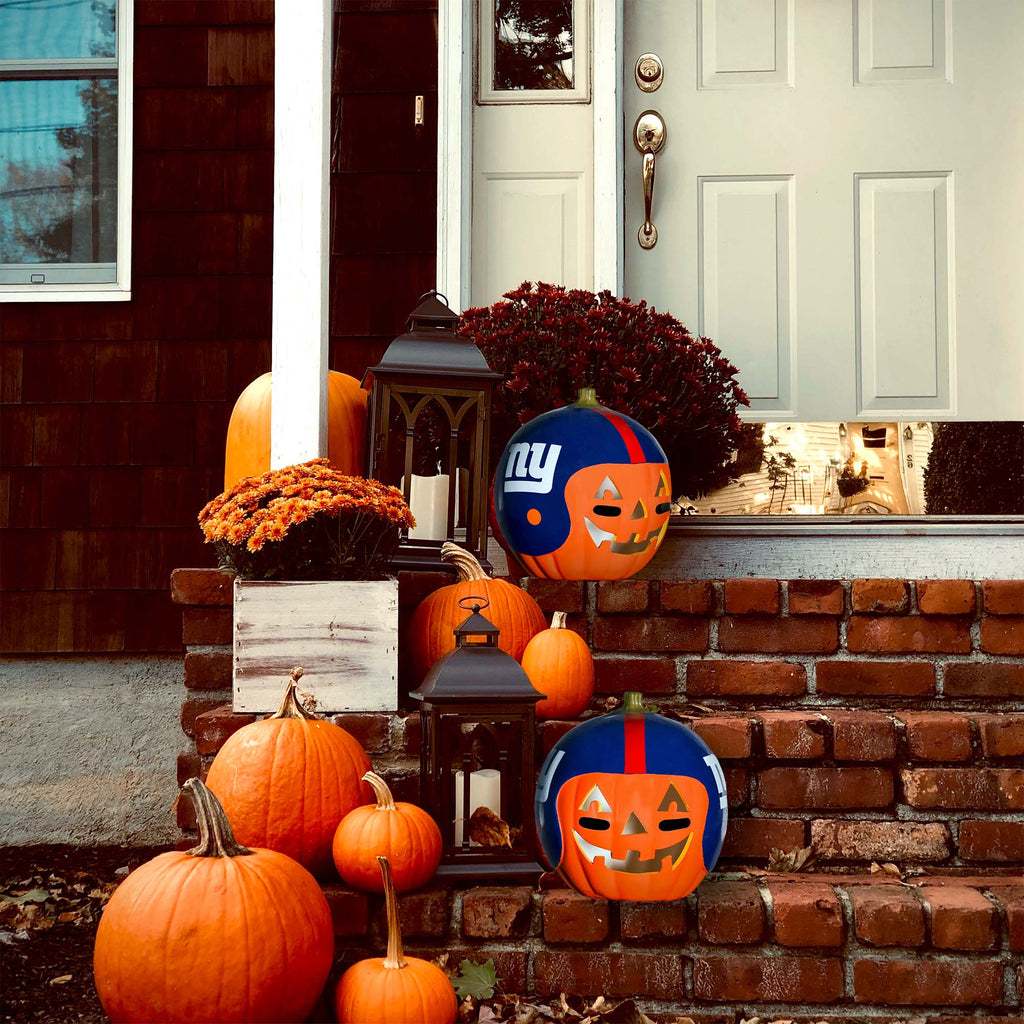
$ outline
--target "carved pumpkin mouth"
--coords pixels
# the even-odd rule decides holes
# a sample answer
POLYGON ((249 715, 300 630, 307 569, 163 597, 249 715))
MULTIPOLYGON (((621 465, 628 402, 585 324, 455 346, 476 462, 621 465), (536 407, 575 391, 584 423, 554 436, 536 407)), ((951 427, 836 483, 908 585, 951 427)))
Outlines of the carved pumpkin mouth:
POLYGON ((651 858, 641 861, 638 850, 630 850, 624 860, 610 857, 610 851, 593 845, 583 838, 574 828, 573 836, 581 852, 588 862, 593 864, 596 858, 601 858, 606 869, 612 871, 642 874, 662 871, 662 863, 666 857, 672 858, 670 869, 675 870, 684 858, 693 837, 692 833, 679 842, 667 847, 658 849, 651 858))
POLYGON ((641 539, 637 533, 632 540, 618 541, 614 532, 603 530, 591 521, 588 517, 583 517, 588 532, 595 546, 599 548, 606 541, 610 541, 610 551, 615 554, 633 554, 645 551, 649 546, 662 532, 666 524, 652 529, 645 538, 641 539))

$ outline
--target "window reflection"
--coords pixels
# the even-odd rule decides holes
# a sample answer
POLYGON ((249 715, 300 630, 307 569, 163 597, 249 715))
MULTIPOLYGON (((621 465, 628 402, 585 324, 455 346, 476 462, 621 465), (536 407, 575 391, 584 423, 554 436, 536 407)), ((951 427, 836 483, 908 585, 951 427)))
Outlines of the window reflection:
POLYGON ((117 88, 115 79, 0 80, 0 263, 107 263, 116 259, 117 88))
POLYGON ((824 422, 748 424, 745 444, 735 455, 732 482, 702 498, 686 499, 680 504, 685 515, 1024 515, 1024 423, 943 423, 901 422, 824 422))
POLYGON ((574 85, 574 48, 572 0, 495 0, 494 35, 494 64, 493 87, 498 90, 549 90, 572 89, 574 85))
POLYGON ((0 0, 0 17, 2 24, 0 35, 0 60, 80 59, 84 58, 115 57, 115 18, 116 0, 0 0))

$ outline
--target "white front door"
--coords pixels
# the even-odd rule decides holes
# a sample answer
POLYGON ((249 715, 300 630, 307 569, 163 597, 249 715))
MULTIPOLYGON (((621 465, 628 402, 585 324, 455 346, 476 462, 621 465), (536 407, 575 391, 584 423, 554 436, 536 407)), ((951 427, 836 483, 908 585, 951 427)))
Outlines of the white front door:
POLYGON ((844 420, 1024 420, 1024 4, 1023 0, 625 0, 622 46, 625 203, 624 292, 664 310, 715 341, 739 368, 755 419, 844 420), (655 110, 666 124, 665 146, 656 156, 651 216, 658 243, 645 250, 637 236, 644 219, 640 153, 633 144, 634 122, 642 111, 655 110), (652 51, 664 65, 663 84, 644 93, 633 77, 637 57, 652 51))

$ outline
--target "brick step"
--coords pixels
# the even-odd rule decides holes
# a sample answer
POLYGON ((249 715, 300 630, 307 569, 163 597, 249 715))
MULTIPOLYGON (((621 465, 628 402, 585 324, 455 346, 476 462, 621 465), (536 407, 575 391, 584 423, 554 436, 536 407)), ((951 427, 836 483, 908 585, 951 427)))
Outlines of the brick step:
MULTIPOLYGON (((896 878, 884 875, 761 874, 712 874, 685 900, 662 903, 631 903, 589 899, 564 888, 512 886, 457 889, 432 885, 398 898, 406 951, 429 959, 447 952, 450 962, 494 960, 503 991, 557 997, 559 992, 614 998, 635 997, 647 1012, 692 1013, 697 1020, 734 1021, 739 1015, 817 1020, 827 1011, 829 1021, 875 1018, 884 1009, 903 1008, 922 1021, 982 1010, 1004 1015, 1019 1010, 1024 986, 1024 886, 1020 876, 896 878)), ((384 950, 382 899, 329 883, 323 887, 332 909, 342 966, 384 950)))

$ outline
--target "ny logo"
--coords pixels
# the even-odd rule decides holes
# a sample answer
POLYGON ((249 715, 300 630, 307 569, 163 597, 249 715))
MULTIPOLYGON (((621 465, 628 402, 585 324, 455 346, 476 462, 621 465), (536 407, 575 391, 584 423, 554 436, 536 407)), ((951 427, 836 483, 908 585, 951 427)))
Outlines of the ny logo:
POLYGON ((557 462, 562 446, 537 442, 531 444, 523 442, 511 445, 509 456, 506 466, 504 487, 506 492, 530 492, 544 494, 551 492, 557 462))

